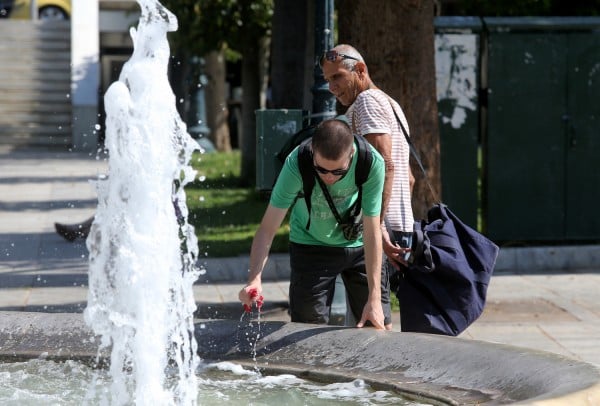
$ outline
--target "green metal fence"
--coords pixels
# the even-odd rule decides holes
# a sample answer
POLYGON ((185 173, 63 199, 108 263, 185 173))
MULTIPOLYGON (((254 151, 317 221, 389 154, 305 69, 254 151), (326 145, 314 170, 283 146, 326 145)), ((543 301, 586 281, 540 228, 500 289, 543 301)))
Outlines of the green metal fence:
POLYGON ((595 216, 591 210, 600 199, 600 171, 595 160, 600 154, 600 41, 600 18, 489 18, 484 20, 488 35, 488 90, 486 218, 488 235, 498 241, 517 240, 535 241, 600 239, 600 216, 595 216))

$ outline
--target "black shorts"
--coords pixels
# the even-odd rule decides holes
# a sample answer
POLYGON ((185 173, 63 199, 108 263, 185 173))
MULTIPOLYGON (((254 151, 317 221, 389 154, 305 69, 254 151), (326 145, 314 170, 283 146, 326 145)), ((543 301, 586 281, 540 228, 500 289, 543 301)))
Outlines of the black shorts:
MULTIPOLYGON (((296 322, 323 324, 327 325, 334 294, 336 277, 340 273, 345 286, 348 305, 354 317, 357 321, 361 319, 363 309, 368 299, 368 283, 365 264, 363 247, 353 248, 345 248, 318 246, 290 243, 290 261, 291 269, 289 293, 291 321, 296 322)), ((388 278, 382 275, 382 302, 385 324, 391 324, 391 314, 389 284, 388 278)))

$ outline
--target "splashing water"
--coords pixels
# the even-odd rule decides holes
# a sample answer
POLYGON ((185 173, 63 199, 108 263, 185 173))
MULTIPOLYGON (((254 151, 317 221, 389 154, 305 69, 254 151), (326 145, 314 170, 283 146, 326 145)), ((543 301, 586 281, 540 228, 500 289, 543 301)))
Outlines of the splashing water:
POLYGON ((98 206, 95 218, 87 243, 90 254, 88 305, 84 314, 86 322, 101 339, 101 348, 111 346, 111 373, 110 404, 162 405, 195 404, 197 396, 196 368, 199 362, 194 334, 193 313, 195 309, 192 286, 198 275, 195 266, 198 248, 194 230, 187 222, 187 209, 183 186, 194 178, 196 172, 187 164, 198 145, 189 135, 175 108, 175 98, 168 81, 167 72, 170 53, 166 33, 177 29, 177 18, 156 0, 137 0, 142 10, 138 27, 130 30, 134 48, 133 54, 123 68, 118 81, 114 82, 105 94, 106 117, 106 145, 109 151, 108 178, 97 182, 98 206))

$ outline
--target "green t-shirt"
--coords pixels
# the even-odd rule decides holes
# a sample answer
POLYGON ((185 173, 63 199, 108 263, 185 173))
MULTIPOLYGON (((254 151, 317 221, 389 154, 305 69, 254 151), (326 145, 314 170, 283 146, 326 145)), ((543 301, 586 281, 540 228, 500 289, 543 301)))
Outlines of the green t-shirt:
MULTIPOLYGON (((337 222, 317 181, 313 189, 311 197, 311 222, 310 227, 307 231, 308 212, 304 197, 299 199, 294 203, 299 192, 303 191, 302 180, 298 165, 298 147, 287 158, 279 175, 271 195, 270 204, 276 208, 288 209, 293 205, 290 216, 290 241, 301 244, 340 247, 358 247, 363 245, 362 236, 354 242, 346 240, 337 222)), ((367 180, 362 187, 362 204, 363 216, 380 216, 381 202, 385 172, 383 158, 373 147, 369 145, 373 158, 371 169, 367 180)), ((359 154, 355 153, 348 173, 334 184, 327 187, 340 216, 344 219, 348 210, 358 197, 358 189, 355 183, 355 169, 359 154)), ((355 142, 355 151, 359 148, 355 142)))

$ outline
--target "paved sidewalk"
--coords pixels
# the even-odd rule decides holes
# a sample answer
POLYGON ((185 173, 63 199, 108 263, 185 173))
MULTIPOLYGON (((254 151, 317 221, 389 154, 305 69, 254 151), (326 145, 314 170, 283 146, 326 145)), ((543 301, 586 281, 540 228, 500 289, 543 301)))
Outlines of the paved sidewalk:
MULTIPOLYGON (((85 308, 87 293, 87 251, 83 242, 68 243, 54 232, 53 222, 79 222, 94 214, 97 198, 90 180, 107 171, 107 162, 87 154, 71 152, 56 148, 16 149, 0 144, 0 311, 81 312, 85 308)), ((488 295, 488 303, 484 314, 458 339, 473 339, 498 342, 553 352, 600 366, 600 245, 567 247, 502 249, 488 295)), ((217 259, 209 258, 201 261, 207 271, 193 287, 201 317, 239 318, 242 313, 236 295, 246 279, 247 257, 217 259)), ((273 255, 264 274, 264 293, 266 301, 265 319, 289 320, 286 311, 289 269, 286 255, 273 255)), ((394 315, 395 328, 399 328, 399 315, 394 315)))

